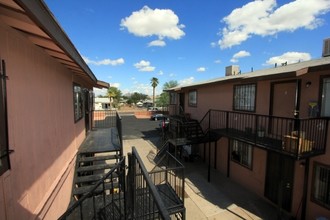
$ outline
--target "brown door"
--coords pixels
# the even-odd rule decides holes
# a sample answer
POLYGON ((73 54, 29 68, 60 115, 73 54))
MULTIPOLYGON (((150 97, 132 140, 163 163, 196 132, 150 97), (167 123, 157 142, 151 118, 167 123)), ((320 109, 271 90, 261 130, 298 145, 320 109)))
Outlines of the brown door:
POLYGON ((272 102, 270 111, 271 115, 275 116, 284 117, 288 117, 290 118, 299 116, 297 114, 299 111, 298 95, 299 95, 298 89, 299 85, 298 85, 297 81, 286 81, 288 82, 283 82, 273 83, 272 86, 271 98, 272 102))
POLYGON ((265 196, 279 207, 289 212, 291 211, 292 195, 293 180, 294 168, 294 160, 289 157, 273 152, 268 152, 267 162, 267 166, 265 192, 265 196))
MULTIPOLYGON (((265 188, 265 196, 280 207, 288 211, 291 210, 294 167, 294 160, 281 154, 269 151, 267 159, 266 177, 265 188)), ((299 109, 300 81, 292 80, 294 81, 289 81, 272 83, 271 88, 271 100, 270 115, 280 117, 292 118, 299 117, 299 109)), ((277 123, 270 121, 270 130, 276 134, 278 127, 277 123)), ((283 135, 282 131, 289 125, 285 125, 277 135, 283 135)), ((292 130, 296 124, 289 124, 292 130)))

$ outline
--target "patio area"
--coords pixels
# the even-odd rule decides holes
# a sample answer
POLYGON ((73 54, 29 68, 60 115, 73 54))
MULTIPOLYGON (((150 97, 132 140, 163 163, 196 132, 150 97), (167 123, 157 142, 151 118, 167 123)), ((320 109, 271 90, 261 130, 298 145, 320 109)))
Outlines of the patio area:
MULTIPOLYGON (((211 183, 207 182, 207 165, 201 161, 197 161, 193 162, 185 162, 185 197, 186 219, 227 219, 237 220, 246 219, 260 219, 273 220, 277 219, 277 209, 269 203, 255 194, 248 191, 240 185, 235 183, 216 170, 211 169, 211 183)), ((151 141, 144 139, 132 139, 123 141, 124 147, 124 155, 131 151, 131 147, 135 146, 143 161, 147 169, 151 170, 154 166, 150 159, 150 154, 154 154, 158 151, 151 141)))

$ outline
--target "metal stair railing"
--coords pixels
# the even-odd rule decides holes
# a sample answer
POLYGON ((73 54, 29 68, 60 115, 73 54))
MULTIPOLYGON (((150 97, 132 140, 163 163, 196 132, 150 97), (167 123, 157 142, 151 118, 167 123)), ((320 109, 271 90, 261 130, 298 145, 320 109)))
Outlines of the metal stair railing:
POLYGON ((158 162, 154 168, 148 173, 153 182, 156 186, 161 195, 164 202, 171 215, 175 214, 180 213, 181 219, 185 219, 184 194, 185 177, 184 174, 184 167, 182 163, 170 153, 167 150, 164 155, 158 162))
POLYGON ((171 219, 169 213, 164 204, 159 193, 156 188, 156 187, 150 178, 148 173, 139 155, 134 147, 132 147, 132 153, 128 154, 129 168, 127 178, 128 178, 127 185, 128 189, 127 190, 128 197, 127 208, 130 214, 129 219, 156 219, 169 220, 171 219))
POLYGON ((126 219, 126 212, 125 195, 126 197, 125 188, 125 157, 121 157, 123 158, 101 179, 95 184, 89 192, 85 194, 77 201, 70 206, 67 211, 60 216, 58 220, 77 219, 81 220, 86 219, 98 219, 98 215, 100 210, 108 206, 112 203, 116 204, 116 205, 124 219, 126 219), (119 187, 111 190, 106 190, 105 185, 107 183, 107 179, 112 178, 114 175, 119 181, 119 187))

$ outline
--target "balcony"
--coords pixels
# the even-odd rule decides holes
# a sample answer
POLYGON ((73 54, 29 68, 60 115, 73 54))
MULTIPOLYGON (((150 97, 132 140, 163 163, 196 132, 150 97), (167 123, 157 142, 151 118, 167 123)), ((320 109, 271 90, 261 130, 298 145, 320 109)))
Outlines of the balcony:
MULTIPOLYGON (((264 149, 273 151, 290 156, 298 160, 324 154, 326 146, 328 129, 328 118, 315 118, 301 119, 289 118, 238 112, 215 110, 209 110, 199 123, 203 132, 207 138, 199 138, 202 144, 206 140, 213 141, 222 137, 226 137, 247 143, 264 149)), ((180 131, 179 136, 185 131, 185 125, 187 122, 182 121, 180 126, 175 130, 180 131)), ((173 120, 177 123, 178 123, 178 120, 173 120)), ((194 144, 198 141, 194 140, 194 144)))
POLYGON ((173 217, 177 219, 185 219, 184 196, 184 182, 183 165, 167 152, 160 160, 158 165, 150 172, 147 171, 138 153, 133 146, 132 153, 128 153, 128 164, 125 163, 125 156, 123 156, 122 126, 121 118, 117 111, 93 111, 93 130, 88 135, 80 147, 77 156, 72 193, 72 199, 70 207, 67 210, 59 219, 63 220, 80 219, 169 219, 173 217))

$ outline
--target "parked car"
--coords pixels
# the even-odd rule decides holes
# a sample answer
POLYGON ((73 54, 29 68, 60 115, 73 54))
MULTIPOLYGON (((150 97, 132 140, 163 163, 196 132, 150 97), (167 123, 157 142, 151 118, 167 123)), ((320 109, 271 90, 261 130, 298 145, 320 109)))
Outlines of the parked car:
POLYGON ((158 111, 160 110, 156 107, 150 107, 149 106, 148 111, 158 111))
POLYGON ((150 119, 153 120, 157 121, 158 120, 168 119, 167 118, 165 115, 161 114, 154 114, 152 115, 151 115, 150 119))

